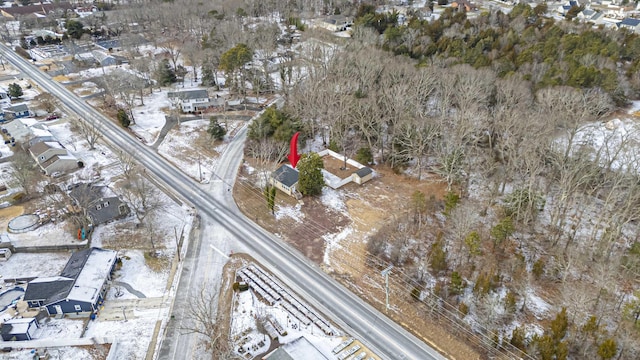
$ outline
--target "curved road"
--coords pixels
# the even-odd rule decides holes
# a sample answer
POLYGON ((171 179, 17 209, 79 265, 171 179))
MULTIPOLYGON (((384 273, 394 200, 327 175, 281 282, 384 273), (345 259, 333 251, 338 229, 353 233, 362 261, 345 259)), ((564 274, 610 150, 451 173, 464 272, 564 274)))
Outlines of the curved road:
MULTIPOLYGON (((237 209, 228 198, 220 195, 215 196, 199 187, 199 185, 166 162, 150 149, 62 86, 40 71, 3 44, 0 44, 0 51, 5 54, 7 60, 78 114, 102 124, 105 137, 115 146, 132 154, 168 188, 185 198, 204 216, 208 217, 241 242, 253 256, 312 305, 332 319, 347 332, 359 339, 372 350, 386 359, 414 359, 419 360, 444 359, 444 357, 346 289, 318 268, 297 251, 246 219, 237 209)), ((239 153, 236 164, 228 164, 224 170, 222 165, 217 171, 225 170, 223 177, 236 170, 241 158, 239 153)), ((196 252, 208 245, 205 239, 194 244, 199 247, 196 252)), ((207 268, 201 268, 199 272, 206 272, 207 268)), ((173 358, 181 358, 179 354, 174 354, 173 358)))

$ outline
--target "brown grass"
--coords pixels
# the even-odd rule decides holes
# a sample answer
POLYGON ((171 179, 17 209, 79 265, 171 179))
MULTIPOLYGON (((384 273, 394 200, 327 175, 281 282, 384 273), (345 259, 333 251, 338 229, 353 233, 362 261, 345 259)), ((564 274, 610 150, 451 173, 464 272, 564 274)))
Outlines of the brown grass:
MULTIPOLYGON (((366 242, 369 236, 374 233, 393 216, 402 216, 408 209, 409 200, 415 191, 421 191, 428 197, 433 196, 437 199, 442 199, 446 192, 446 184, 438 181, 421 181, 396 174, 388 168, 380 167, 375 169, 378 176, 365 185, 349 184, 339 190, 347 195, 346 205, 348 217, 327 208, 317 199, 304 198, 303 213, 313 226, 290 219, 275 220, 266 210, 266 205, 262 197, 258 200, 259 192, 249 180, 240 181, 240 186, 235 186, 234 197, 240 209, 250 218, 269 231, 279 234, 314 262, 322 263, 325 245, 322 235, 336 233, 346 226, 351 226, 354 230, 329 257, 330 266, 323 265, 324 269, 343 284, 385 314, 383 279, 378 268, 372 268, 367 262, 366 242)), ((429 315, 425 307, 415 302, 404 284, 391 281, 392 309, 387 315, 451 359, 478 359, 482 356, 471 346, 456 334, 447 332, 447 326, 438 319, 429 315)), ((279 192, 275 200, 278 205, 294 206, 297 201, 279 192)), ((325 168, 342 167, 343 162, 332 158, 328 166, 325 158, 325 168)), ((240 173, 245 179, 251 177, 245 173, 240 173)))

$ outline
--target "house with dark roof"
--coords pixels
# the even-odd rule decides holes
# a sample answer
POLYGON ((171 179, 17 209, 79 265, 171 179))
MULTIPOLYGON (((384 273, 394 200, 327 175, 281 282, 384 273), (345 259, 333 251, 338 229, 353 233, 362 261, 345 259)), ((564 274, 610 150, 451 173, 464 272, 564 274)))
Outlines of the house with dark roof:
POLYGON ((53 277, 37 278, 28 283, 23 299, 30 308, 46 309, 49 315, 57 315, 62 316, 66 315, 87 316, 97 311, 106 294, 108 285, 117 260, 117 251, 93 247, 73 253, 59 276, 53 277))
POLYGON ((111 194, 106 186, 99 186, 89 183, 82 183, 72 189, 69 195, 77 205, 84 211, 88 221, 95 226, 127 216, 130 212, 129 207, 114 194, 111 194))
POLYGON ((619 29, 626 29, 633 32, 638 33, 640 33, 640 19, 630 18, 626 18, 617 24, 617 25, 619 29))
POLYGON ((298 171, 287 164, 283 164, 271 174, 270 181, 271 185, 272 185, 289 195, 295 197, 299 197, 299 193, 296 189, 299 177, 298 171))
POLYGON ((0 332, 3 341, 25 341, 32 340, 35 330, 39 328, 36 318, 18 318, 5 321, 0 328, 0 332))
POLYGON ((176 92, 171 92, 167 93, 167 96, 174 106, 178 107, 184 112, 192 112, 196 111, 203 110, 211 106, 209 96, 207 90, 197 89, 199 90, 191 90, 176 92))

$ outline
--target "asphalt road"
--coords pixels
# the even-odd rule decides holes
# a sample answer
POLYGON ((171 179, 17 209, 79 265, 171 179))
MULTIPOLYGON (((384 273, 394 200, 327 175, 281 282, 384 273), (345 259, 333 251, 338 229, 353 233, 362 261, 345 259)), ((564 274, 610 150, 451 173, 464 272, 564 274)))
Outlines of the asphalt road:
MULTIPOLYGON (((224 229, 246 247, 247 251, 313 306, 324 313, 351 335, 358 338, 369 348, 386 359, 414 359, 418 360, 445 359, 442 355, 408 332, 346 289, 318 268, 297 251, 242 216, 229 198, 217 192, 211 193, 170 165, 145 145, 70 92, 16 54, 4 44, 0 44, 0 50, 7 60, 74 111, 88 119, 92 119, 102 124, 105 137, 116 147, 129 152, 169 189, 174 191, 193 205, 204 218, 208 217, 219 229, 224 229)), ((209 247, 205 236, 190 245, 188 254, 198 254, 209 247)), ((225 178, 238 167, 231 163, 227 165, 219 164, 216 170, 225 178)), ((183 359, 185 354, 175 352, 171 358, 183 359)), ((196 264, 198 272, 203 273, 208 270, 196 264)), ((242 159, 239 152, 237 163, 242 159)), ((195 281, 191 287, 199 285, 195 281)))

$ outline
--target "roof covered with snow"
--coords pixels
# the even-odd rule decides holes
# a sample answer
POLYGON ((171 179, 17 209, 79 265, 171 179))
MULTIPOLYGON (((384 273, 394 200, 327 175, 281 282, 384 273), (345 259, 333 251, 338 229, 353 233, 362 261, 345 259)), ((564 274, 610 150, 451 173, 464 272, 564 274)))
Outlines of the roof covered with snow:
POLYGON ((109 275, 115 263, 117 255, 116 251, 98 248, 91 248, 75 252, 71 256, 59 277, 51 277, 35 279, 28 284, 24 299, 25 301, 34 300, 43 300, 46 305, 65 299, 89 302, 95 302, 100 289, 109 275))
POLYGON ((30 324, 36 322, 36 318, 21 318, 17 319, 12 319, 7 321, 3 323, 1 330, 2 335, 8 334, 12 335, 17 334, 24 334, 28 332, 30 324))
POLYGON ((308 359, 321 360, 328 360, 316 347, 303 336, 302 336, 297 339, 290 342, 282 346, 264 357, 265 360, 304 360, 308 359))
POLYGON ((74 253, 68 264, 63 271, 63 275, 67 270, 75 272, 75 267, 67 269, 74 257, 80 262, 84 259, 83 265, 80 269, 73 287, 67 298, 80 301, 95 302, 100 289, 108 277, 115 263, 117 256, 117 251, 98 248, 92 248, 74 253))

